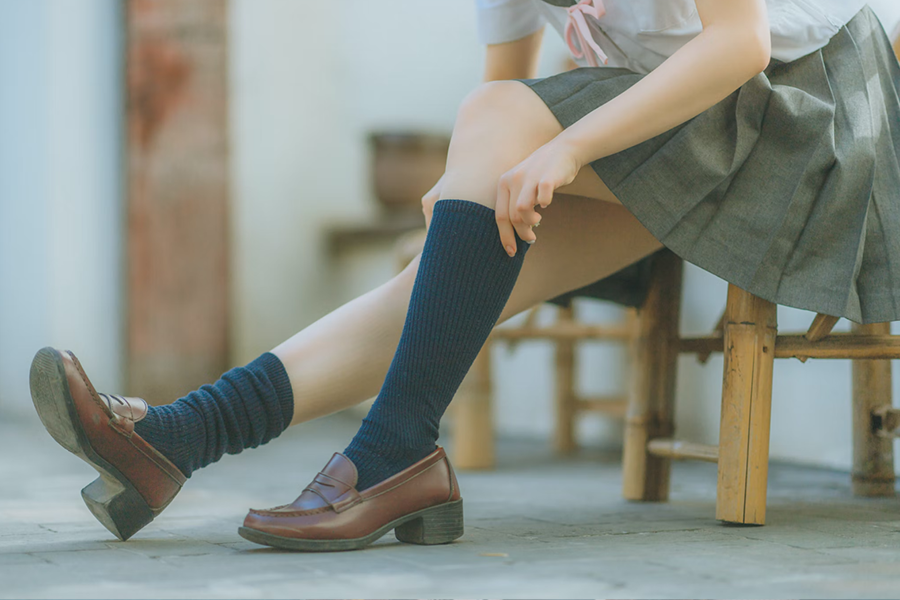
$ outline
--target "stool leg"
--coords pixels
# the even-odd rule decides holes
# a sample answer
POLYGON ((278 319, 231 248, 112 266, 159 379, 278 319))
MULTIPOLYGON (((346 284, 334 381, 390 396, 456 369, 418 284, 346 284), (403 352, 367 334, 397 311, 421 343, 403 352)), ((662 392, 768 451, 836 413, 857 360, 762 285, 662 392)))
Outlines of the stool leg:
MULTIPOLYGON (((852 478, 854 495, 869 497, 894 496, 895 488, 893 445, 892 439, 879 437, 874 433, 872 411, 882 406, 892 404, 892 389, 891 362, 887 360, 854 360, 852 365, 853 383, 853 473, 852 478)), ((853 332, 859 335, 890 335, 890 323, 862 325, 853 324, 853 332)))
POLYGON ((484 346, 466 377, 454 402, 453 435, 453 463, 457 469, 492 469, 495 465, 495 451, 492 406, 491 345, 489 340, 484 346))
MULTIPOLYGON (((555 342, 556 390, 555 400, 556 418, 554 442, 556 452, 560 454, 569 454, 574 452, 576 448, 575 435, 576 408, 576 399, 574 389, 575 370, 574 366, 575 342, 570 339, 560 339, 555 342)), ((558 324, 574 321, 574 309, 570 306, 558 308, 558 324)))
POLYGON ((765 521, 772 383, 777 327, 777 305, 759 298, 733 285, 729 285, 724 334, 724 371, 719 449, 717 505, 716 518, 727 522, 762 525, 765 521))
POLYGON ((681 260, 669 251, 658 254, 654 259, 651 285, 645 304, 640 310, 638 332, 633 348, 632 378, 626 422, 623 458, 623 497, 629 500, 648 501, 667 501, 669 493, 670 460, 650 455, 647 451, 647 443, 655 438, 672 436, 674 431, 673 417, 676 369, 677 364, 681 290, 683 265, 681 260))

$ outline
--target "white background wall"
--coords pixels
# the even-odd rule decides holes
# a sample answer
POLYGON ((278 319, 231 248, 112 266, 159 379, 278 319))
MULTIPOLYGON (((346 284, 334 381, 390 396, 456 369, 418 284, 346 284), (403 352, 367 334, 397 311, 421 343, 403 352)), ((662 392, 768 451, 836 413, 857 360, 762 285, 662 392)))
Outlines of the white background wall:
MULTIPOLYGON (((341 11, 331 4, 301 0, 232 0, 232 124, 234 167, 234 364, 247 361, 331 309, 339 299, 324 251, 323 225, 336 220, 365 218, 375 213, 367 178, 366 133, 372 129, 394 127, 449 131, 460 99, 479 81, 482 51, 475 41, 472 5, 467 1, 383 0, 377 3, 352 0, 341 11)), ((120 383, 121 261, 121 61, 120 18, 117 0, 2 0, 0 8, 0 410, 31 415, 27 387, 28 365, 35 350, 49 344, 74 348, 90 366, 97 385, 114 391, 120 383)), ((780 361, 776 369, 772 435, 772 456, 847 468, 850 455, 849 363, 780 361)), ((500 430, 547 439, 552 424, 550 355, 547 348, 536 344, 509 355, 499 352, 497 414, 500 430)), ((715 358, 704 368, 684 359, 680 366, 678 415, 680 434, 699 441, 716 442, 722 358, 715 358)), ((725 284, 700 270, 688 269, 683 319, 685 332, 707 332, 715 323, 724 301, 725 284)), ((622 386, 618 354, 594 348, 583 351, 582 389, 594 393, 622 386)), ((618 433, 597 421, 585 424, 586 443, 616 443, 618 433)), ((551 30, 542 73, 554 71, 565 52, 551 30)), ((784 308, 779 313, 782 329, 804 329, 812 315, 784 308)), ((588 307, 591 318, 608 318, 616 309, 588 307)), ((900 6, 892 0, 878 0, 894 11, 890 21, 900 20, 900 6)))
POLYGON ((120 173, 122 101, 120 23, 119 3, 115 0, 0 0, 0 409, 34 417, 28 390, 29 365, 34 352, 46 344, 73 348, 87 362, 98 385, 117 387, 120 381, 121 253, 120 173))

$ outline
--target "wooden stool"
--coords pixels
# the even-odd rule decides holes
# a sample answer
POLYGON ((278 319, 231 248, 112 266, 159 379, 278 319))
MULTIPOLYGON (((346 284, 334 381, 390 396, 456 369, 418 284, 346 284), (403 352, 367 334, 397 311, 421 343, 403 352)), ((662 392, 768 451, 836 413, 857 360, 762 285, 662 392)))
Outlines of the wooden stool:
POLYGON ((890 496, 894 494, 893 446, 891 436, 900 435, 900 410, 892 408, 890 359, 900 358, 900 336, 890 336, 890 324, 854 325, 852 334, 830 334, 839 318, 818 314, 806 334, 777 335, 776 305, 729 284, 726 310, 712 336, 688 338, 678 335, 683 262, 669 251, 657 255, 649 297, 639 313, 640 324, 633 370, 634 377, 626 420, 623 495, 629 500, 660 501, 668 500, 671 459, 693 459, 718 463, 717 518, 726 522, 763 525, 765 517, 773 366, 775 358, 836 358, 853 360, 853 493, 863 496, 890 496), (709 446, 674 440, 673 412, 677 355, 684 353, 696 354, 703 363, 713 352, 724 352, 724 372, 719 446, 709 446))
POLYGON ((575 430, 578 419, 586 413, 600 413, 616 418, 624 418, 627 407, 627 395, 584 397, 575 392, 576 371, 575 350, 578 343, 584 341, 607 341, 632 344, 636 335, 636 311, 628 309, 622 322, 603 326, 583 324, 576 319, 574 307, 557 307, 557 320, 550 326, 535 325, 539 307, 531 308, 522 326, 514 328, 501 328, 494 331, 479 356, 454 401, 454 430, 453 463, 460 469, 492 469, 495 463, 492 406, 491 348, 494 344, 505 343, 511 348, 526 340, 548 340, 554 343, 556 388, 554 401, 555 407, 554 447, 557 453, 566 454, 574 452, 577 447, 575 430))

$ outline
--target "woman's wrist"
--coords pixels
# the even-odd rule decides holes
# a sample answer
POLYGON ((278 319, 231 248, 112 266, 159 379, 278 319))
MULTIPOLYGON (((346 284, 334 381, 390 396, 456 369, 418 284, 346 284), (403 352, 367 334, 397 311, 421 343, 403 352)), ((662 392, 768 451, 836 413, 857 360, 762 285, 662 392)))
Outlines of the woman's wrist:
POLYGON ((568 156, 577 166, 578 170, 600 157, 593 157, 590 146, 582 136, 578 135, 579 131, 573 126, 566 129, 556 136, 551 143, 555 146, 555 151, 561 155, 568 156))

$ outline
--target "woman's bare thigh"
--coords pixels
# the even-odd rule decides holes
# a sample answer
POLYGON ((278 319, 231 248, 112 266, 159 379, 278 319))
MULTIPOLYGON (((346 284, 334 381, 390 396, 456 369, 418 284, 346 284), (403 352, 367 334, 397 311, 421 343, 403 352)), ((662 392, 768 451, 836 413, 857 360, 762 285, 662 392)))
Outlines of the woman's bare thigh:
POLYGON ((610 190, 590 165, 586 165, 578 173, 575 179, 571 184, 562 187, 557 190, 555 194, 578 196, 600 200, 617 204, 622 204, 610 190))
POLYGON ((624 206, 579 195, 559 195, 551 206, 547 208, 538 233, 538 241, 529 249, 516 285, 501 318, 504 320, 537 304, 605 278, 662 248, 661 244, 624 206))
MULTIPOLYGON (((553 114, 540 98, 526 85, 517 81, 500 81, 483 85, 467 97, 459 111, 450 146, 446 173, 439 198, 465 199, 493 207, 499 178, 536 150, 556 137, 563 129, 553 114)), ((619 204, 618 200, 590 166, 585 165, 571 184, 559 189, 558 193, 580 196, 619 204)))

